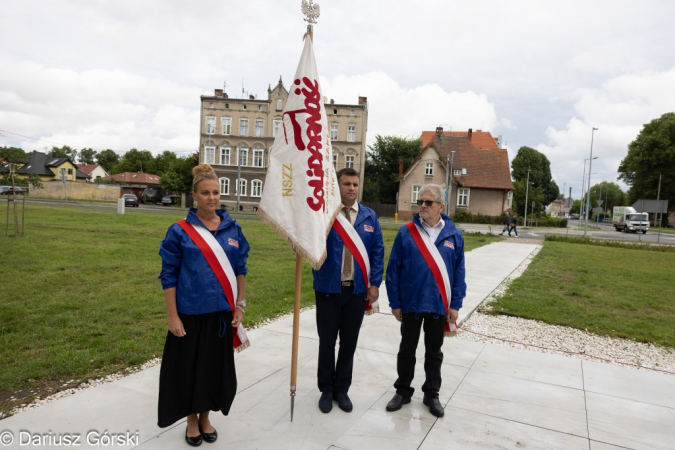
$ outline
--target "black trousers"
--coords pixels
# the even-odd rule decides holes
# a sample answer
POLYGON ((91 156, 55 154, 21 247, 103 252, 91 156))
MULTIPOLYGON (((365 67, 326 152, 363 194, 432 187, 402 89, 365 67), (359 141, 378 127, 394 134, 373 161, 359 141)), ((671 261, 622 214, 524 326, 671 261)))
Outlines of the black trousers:
POLYGON ((426 378, 422 388, 425 395, 429 398, 438 398, 441 382, 441 369, 443 358, 442 347, 444 336, 444 328, 447 316, 430 313, 406 313, 402 315, 401 332, 401 341, 397 358, 397 368, 398 378, 394 385, 398 394, 406 398, 411 398, 415 390, 411 386, 414 374, 416 359, 416 352, 422 327, 424 330, 425 358, 424 367, 426 378))
POLYGON ((317 378, 318 387, 321 392, 347 393, 351 385, 354 355, 365 310, 365 294, 352 294, 353 286, 343 286, 340 294, 329 294, 315 291, 316 305, 316 319, 319 338, 319 348, 317 378), (335 356, 335 348, 338 335, 340 340, 337 362, 335 356))

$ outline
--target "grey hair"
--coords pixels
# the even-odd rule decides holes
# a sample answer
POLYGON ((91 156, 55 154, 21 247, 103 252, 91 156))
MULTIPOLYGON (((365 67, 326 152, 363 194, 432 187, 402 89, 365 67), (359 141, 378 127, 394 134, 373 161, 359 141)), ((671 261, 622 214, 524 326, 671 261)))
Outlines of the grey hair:
POLYGON ((435 197, 436 201, 442 204, 445 204, 445 190, 443 186, 436 184, 426 184, 421 187, 419 193, 419 199, 423 193, 429 192, 435 197))

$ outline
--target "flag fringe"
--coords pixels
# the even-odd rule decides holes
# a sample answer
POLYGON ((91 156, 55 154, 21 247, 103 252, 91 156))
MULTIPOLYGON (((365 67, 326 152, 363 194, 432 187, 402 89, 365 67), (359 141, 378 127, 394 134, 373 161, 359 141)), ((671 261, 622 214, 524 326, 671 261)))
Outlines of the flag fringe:
POLYGON ((380 312, 379 306, 375 306, 375 307, 365 311, 365 315, 368 316, 375 314, 380 312))
POLYGON ((235 353, 239 353, 250 347, 250 341, 246 341, 234 349, 235 353))
POLYGON ((448 331, 444 332, 444 337, 453 337, 457 335, 457 331, 448 331))
MULTIPOLYGON (((319 260, 314 259, 300 244, 287 233, 285 229, 281 226, 261 208, 259 207, 256 213, 259 219, 266 223, 270 227, 291 246, 294 251, 299 254, 303 259, 307 261, 314 270, 319 270, 327 256, 327 251, 325 248, 319 260)), ((338 208, 334 213, 329 226, 325 232, 325 239, 332 228, 332 222, 341 210, 338 208)))

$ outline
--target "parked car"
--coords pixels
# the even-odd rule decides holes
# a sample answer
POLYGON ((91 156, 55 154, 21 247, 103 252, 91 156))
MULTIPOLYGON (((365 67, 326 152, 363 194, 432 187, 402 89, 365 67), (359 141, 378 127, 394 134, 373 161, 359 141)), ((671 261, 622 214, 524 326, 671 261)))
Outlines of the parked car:
POLYGON ((139 207, 139 204, 138 199, 135 194, 125 194, 123 195, 125 206, 128 206, 139 207))
POLYGON ((11 186, 0 186, 0 195, 10 195, 13 193, 17 194, 26 195, 28 192, 28 187, 24 186, 15 186, 13 190, 11 186))
POLYGON ((572 220, 577 220, 579 219, 579 215, 575 213, 571 214, 570 214, 569 218, 572 220))
POLYGON ((176 203, 175 199, 177 198, 174 196, 169 195, 165 195, 162 199, 161 201, 162 205, 166 206, 170 206, 176 203))

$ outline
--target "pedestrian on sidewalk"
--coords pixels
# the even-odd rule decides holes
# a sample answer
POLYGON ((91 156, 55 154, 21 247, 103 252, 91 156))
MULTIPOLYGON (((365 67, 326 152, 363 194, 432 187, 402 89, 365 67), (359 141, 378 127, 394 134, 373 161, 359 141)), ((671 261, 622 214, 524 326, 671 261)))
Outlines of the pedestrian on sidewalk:
POLYGON ((510 226, 510 218, 509 213, 507 210, 505 213, 505 218, 503 222, 504 226, 502 232, 498 235, 503 236, 504 232, 506 232, 509 230, 510 226))
POLYGON ((190 446, 199 446, 203 441, 214 443, 218 436, 209 419, 209 411, 220 411, 227 416, 238 388, 234 360, 234 345, 243 350, 248 343, 241 326, 245 305, 245 283, 249 245, 238 223, 233 220, 226 211, 217 209, 220 202, 220 189, 218 179, 212 167, 204 163, 193 169, 193 194, 198 206, 188 212, 187 218, 170 226, 160 248, 162 270, 159 276, 164 292, 169 324, 160 371, 158 409, 158 426, 164 429, 187 416, 185 439, 190 446))
POLYGON ((317 381, 321 396, 317 406, 324 413, 329 413, 333 406, 333 400, 337 401, 339 408, 350 413, 354 407, 348 394, 352 379, 353 361, 360 329, 366 310, 370 313, 375 312, 384 270, 384 246, 381 229, 375 212, 358 202, 359 182, 358 174, 354 169, 346 168, 337 172, 338 183, 342 202, 341 216, 334 221, 341 227, 332 227, 327 238, 327 258, 319 270, 313 271, 316 306, 316 318, 319 343, 317 381), (336 363, 335 348, 338 336, 340 341, 336 363), (364 264, 369 261, 369 268, 364 264))
POLYGON ((394 384, 397 392, 386 407, 386 411, 395 411, 411 401, 414 390, 411 385, 414 376, 416 350, 422 328, 424 331, 425 359, 424 363, 425 381, 422 387, 424 393, 423 402, 434 416, 440 417, 444 415, 444 409, 439 400, 443 354, 441 349, 446 331, 446 323, 454 325, 466 294, 464 242, 461 232, 450 218, 443 214, 445 194, 442 186, 430 184, 421 187, 418 202, 419 212, 408 225, 400 228, 392 249, 386 275, 386 285, 392 314, 401 324, 401 340, 397 358, 397 370, 398 378, 394 384))
POLYGON ((511 237, 511 233, 513 232, 515 233, 515 237, 520 237, 518 236, 517 227, 517 213, 514 212, 511 219, 511 226, 508 232, 508 236, 511 237))

